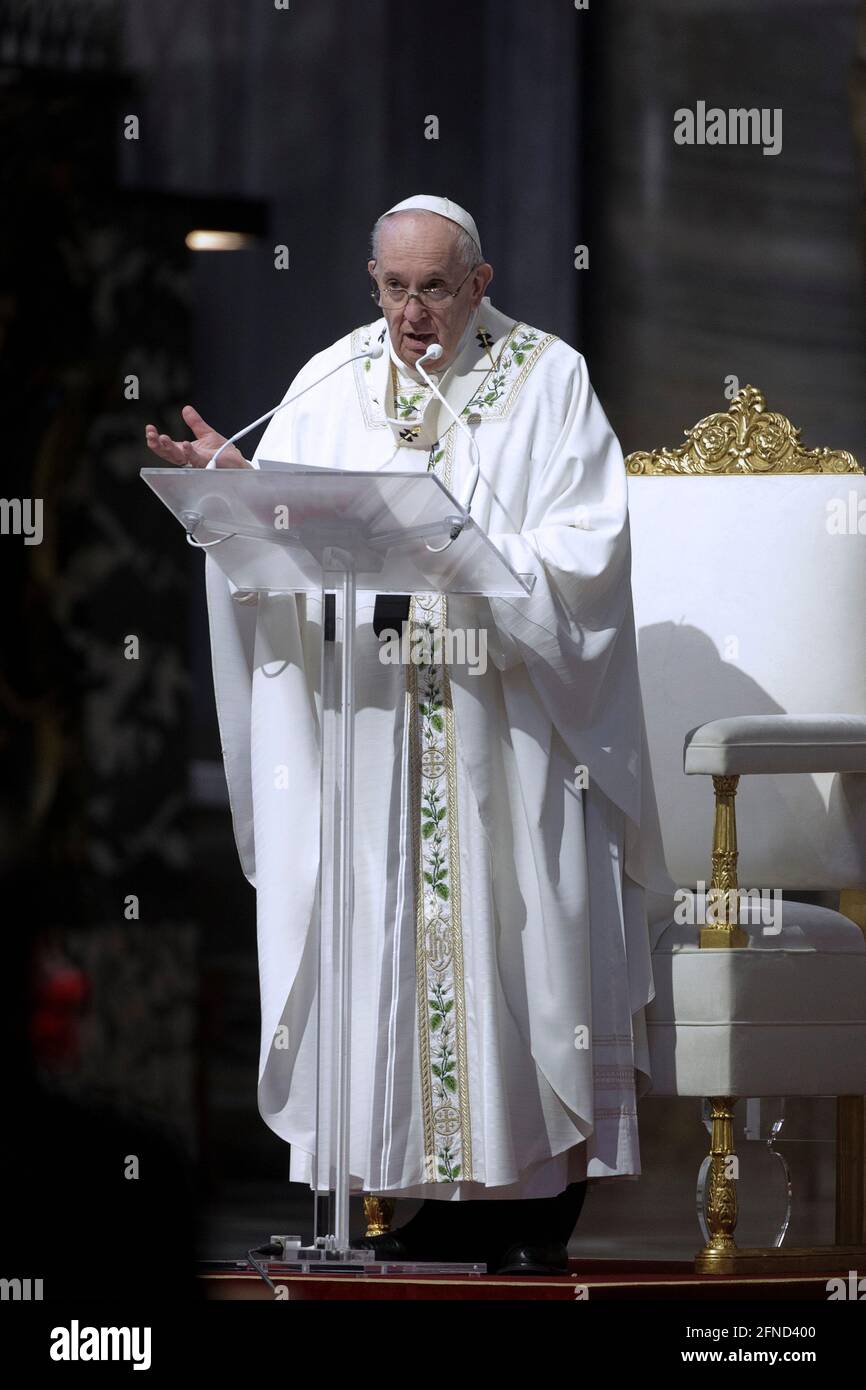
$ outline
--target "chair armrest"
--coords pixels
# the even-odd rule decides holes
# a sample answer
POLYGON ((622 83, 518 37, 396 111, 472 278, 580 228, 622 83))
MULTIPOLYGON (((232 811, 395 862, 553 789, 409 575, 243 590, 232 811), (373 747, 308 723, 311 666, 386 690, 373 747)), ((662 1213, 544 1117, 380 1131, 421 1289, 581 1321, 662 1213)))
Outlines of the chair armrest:
POLYGON ((711 721, 688 732, 684 741, 684 773, 691 774, 734 775, 754 773, 866 772, 866 717, 850 715, 819 715, 797 716, 780 714, 731 717, 711 721))

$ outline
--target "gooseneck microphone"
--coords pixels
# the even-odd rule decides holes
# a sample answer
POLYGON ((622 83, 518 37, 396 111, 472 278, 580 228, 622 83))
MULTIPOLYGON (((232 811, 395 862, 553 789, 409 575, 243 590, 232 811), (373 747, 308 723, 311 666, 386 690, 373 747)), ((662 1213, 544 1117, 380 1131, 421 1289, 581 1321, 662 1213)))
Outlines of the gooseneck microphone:
MULTIPOLYGON (((444 351, 440 343, 434 341, 416 362, 415 367, 434 395, 469 441, 470 457, 472 468, 471 480, 466 499, 462 504, 467 514, 471 511, 471 505, 480 475, 480 454, 474 436, 463 420, 454 410, 425 370, 423 364, 426 360, 435 361, 442 357, 444 351)), ((449 538, 444 545, 437 547, 427 546, 429 550, 438 552, 448 548, 459 535, 465 524, 465 519, 454 524, 449 538)))
MULTIPOLYGON (((435 341, 416 362, 415 367, 440 402, 469 441, 473 473, 467 500, 463 507, 469 513, 480 471, 479 452, 474 436, 450 405, 424 370, 422 364, 426 360, 435 361, 442 357, 444 349, 435 341)), ((402 631, 402 625, 408 621, 410 612, 410 597, 402 595, 380 595, 376 597, 373 619, 373 629, 379 639, 387 631, 402 631)), ((465 524, 465 519, 453 522, 449 536, 443 545, 435 546, 425 543, 427 549, 433 553, 439 553, 450 547, 460 534, 465 524)))
POLYGON ((283 401, 257 419, 228 438, 216 451, 206 466, 208 468, 215 467, 220 454, 229 447, 312 389, 351 362, 367 358, 375 360, 382 356, 384 348, 378 343, 364 351, 353 355, 345 359, 330 369, 301 390, 283 401))
POLYGON ((440 344, 434 342, 414 365, 437 399, 445 408, 455 423, 469 441, 472 477, 467 497, 463 505, 467 512, 471 511, 471 505, 477 485, 480 471, 480 456, 476 440, 464 421, 454 410, 425 370, 422 364, 427 360, 436 361, 443 355, 443 349, 440 344))

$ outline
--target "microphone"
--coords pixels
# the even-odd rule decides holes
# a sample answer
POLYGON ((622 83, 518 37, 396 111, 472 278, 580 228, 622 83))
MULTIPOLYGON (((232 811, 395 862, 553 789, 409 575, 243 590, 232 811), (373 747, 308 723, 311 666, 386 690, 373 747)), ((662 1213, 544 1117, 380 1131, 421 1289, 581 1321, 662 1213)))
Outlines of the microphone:
MULTIPOLYGON (((435 361, 442 357, 444 350, 439 343, 433 342, 414 365, 434 394, 469 440, 471 457, 473 465, 473 479, 465 509, 469 511, 479 475, 478 448, 473 436, 436 387, 421 365, 426 360, 435 361)), ((381 638, 384 631, 402 629, 402 625, 408 621, 410 612, 410 595, 380 595, 376 597, 373 619, 373 628, 377 637, 381 638)), ((442 546, 433 546, 425 542, 426 548, 433 553, 440 553, 449 547, 459 536, 465 524, 464 520, 452 523, 448 540, 442 546)), ((389 423, 402 423, 398 420, 389 423)))
POLYGON ((247 426, 235 433, 220 446, 205 467, 214 468, 220 455, 227 447, 233 444, 302 396, 307 392, 350 363, 365 358, 375 360, 382 356, 384 350, 381 343, 377 343, 363 352, 355 354, 345 359, 319 377, 304 388, 280 403, 247 426))
MULTIPOLYGON (((433 394, 450 415, 457 426, 469 441, 470 457, 472 468, 471 482, 466 500, 462 505, 467 514, 471 511, 471 505, 480 475, 480 455, 475 438, 462 419, 453 409, 425 370, 423 364, 426 360, 435 361, 442 357, 444 349, 435 341, 414 364, 416 369, 430 388, 433 394)), ((440 547, 426 547, 430 550, 440 551, 446 549, 459 535, 465 524, 465 519, 452 525, 450 537, 446 544, 440 547)))

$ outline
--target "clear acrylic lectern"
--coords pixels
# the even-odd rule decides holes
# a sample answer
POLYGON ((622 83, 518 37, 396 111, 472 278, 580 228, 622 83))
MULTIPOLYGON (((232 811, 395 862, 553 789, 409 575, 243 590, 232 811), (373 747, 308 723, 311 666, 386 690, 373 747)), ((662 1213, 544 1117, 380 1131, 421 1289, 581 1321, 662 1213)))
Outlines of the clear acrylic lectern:
MULTIPOLYGON (((426 593, 527 597, 534 577, 518 575, 434 473, 416 471, 382 472, 328 470, 262 461, 260 469, 143 468, 140 475, 187 530, 187 541, 208 553, 240 592, 319 594, 322 603, 321 696, 321 821, 319 899, 316 1152, 312 1157, 316 1199, 313 1246, 298 1249, 298 1263, 306 1268, 384 1267, 373 1251, 352 1249, 349 1243, 349 1167, 351 988, 353 893, 354 650, 356 595, 364 591, 401 594, 426 593), (334 640, 325 640, 325 601, 335 593, 334 640)), ((480 1271, 482 1266, 447 1266, 480 1271)))

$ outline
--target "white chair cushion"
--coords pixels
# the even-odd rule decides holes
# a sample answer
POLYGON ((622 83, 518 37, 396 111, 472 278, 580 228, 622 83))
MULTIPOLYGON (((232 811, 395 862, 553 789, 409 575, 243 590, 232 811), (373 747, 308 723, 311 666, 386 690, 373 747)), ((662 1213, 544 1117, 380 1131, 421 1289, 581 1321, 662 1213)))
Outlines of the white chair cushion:
POLYGON ((759 715, 725 718, 709 722, 688 733, 685 738, 683 765, 686 774, 734 775, 761 773, 834 772, 866 773, 866 717, 849 715, 759 715))
POLYGON ((659 937, 651 958, 656 995, 646 1009, 646 1019, 652 1077, 651 1095, 830 1096, 866 1093, 866 940, 857 925, 839 913, 813 905, 787 901, 782 904, 780 933, 770 936, 762 925, 742 922, 750 943, 741 949, 701 950, 698 944, 699 927, 672 922, 659 937))

